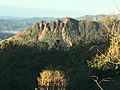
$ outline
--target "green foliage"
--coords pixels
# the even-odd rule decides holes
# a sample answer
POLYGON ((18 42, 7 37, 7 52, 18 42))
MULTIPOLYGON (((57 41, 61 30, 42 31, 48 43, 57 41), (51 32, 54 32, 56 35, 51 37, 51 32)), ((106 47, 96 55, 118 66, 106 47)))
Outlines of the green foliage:
POLYGON ((88 61, 88 65, 92 68, 96 68, 100 70, 107 70, 111 68, 111 65, 109 68, 108 64, 110 63, 106 62, 111 58, 107 58, 106 56, 102 55, 100 56, 96 56, 94 60, 92 61, 88 61))
MULTIPOLYGON (((85 47, 83 46, 80 48, 76 47, 72 47, 69 51, 61 50, 63 49, 57 50, 52 49, 50 50, 46 49, 42 50, 41 49, 36 51, 33 47, 19 46, 19 48, 14 48, 10 50, 5 51, 1 53, 0 54, 0 78, 1 76, 0 88, 4 88, 4 90, 20 90, 27 89, 31 90, 35 88, 37 86, 36 79, 38 73, 47 67, 58 68, 61 70, 66 72, 69 78, 69 88, 74 89, 77 87, 79 88, 88 88, 88 84, 84 87, 81 86, 89 81, 87 79, 88 74, 87 71, 88 70, 87 67, 86 60, 92 57, 93 55, 93 53, 88 53, 87 51, 89 47, 85 47), (83 82, 80 81, 82 80, 83 82)), ((45 45, 44 43, 43 45, 45 45)))
POLYGON ((119 35, 120 37, 119 30, 118 26, 119 27, 118 23, 116 23, 116 18, 114 17, 110 17, 112 18, 106 18, 102 21, 104 28, 105 26, 105 29, 106 33, 107 31, 106 36, 108 35, 107 40, 108 43, 109 41, 109 47, 107 47, 108 49, 105 53, 101 53, 101 51, 99 56, 97 55, 94 59, 94 60, 88 62, 88 63, 90 67, 99 69, 103 70, 114 69, 112 70, 118 69, 118 68, 120 65, 120 60, 119 53, 120 55, 119 44, 119 39, 120 39, 119 35), (117 28, 118 30, 116 30, 117 28))
POLYGON ((44 70, 40 73, 40 77, 37 77, 38 85, 38 89, 44 88, 53 89, 53 90, 56 89, 61 89, 59 88, 64 89, 65 89, 67 84, 67 80, 64 73, 62 72, 64 71, 56 70, 44 70))

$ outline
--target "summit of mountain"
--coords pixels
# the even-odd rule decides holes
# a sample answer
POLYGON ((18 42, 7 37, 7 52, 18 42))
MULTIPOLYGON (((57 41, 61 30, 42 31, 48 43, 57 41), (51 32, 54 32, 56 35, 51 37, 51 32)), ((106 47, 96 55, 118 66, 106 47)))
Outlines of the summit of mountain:
MULTIPOLYGON (((33 44, 37 43, 42 42, 48 43, 48 45, 54 46, 55 43, 59 41, 63 47, 73 46, 73 44, 79 44, 77 43, 81 41, 88 42, 95 42, 105 38, 103 32, 102 33, 102 28, 100 22, 98 22, 87 20, 81 20, 79 21, 75 19, 69 17, 65 17, 63 20, 59 19, 54 20, 50 22, 44 21, 46 20, 40 20, 42 21, 38 22, 31 27, 28 28, 14 36, 7 39, 5 40, 16 40, 23 44, 25 44, 27 45, 31 43, 33 44)), ((2 41, 4 41, 3 39, 2 41)))

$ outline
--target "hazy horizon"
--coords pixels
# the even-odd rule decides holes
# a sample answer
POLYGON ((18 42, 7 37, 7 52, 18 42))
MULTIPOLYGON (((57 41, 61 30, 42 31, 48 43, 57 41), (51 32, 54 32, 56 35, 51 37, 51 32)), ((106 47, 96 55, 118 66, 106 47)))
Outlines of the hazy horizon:
MULTIPOLYGON (((87 15, 91 15, 108 14, 115 14, 119 12, 117 10, 113 3, 113 0, 91 0, 69 0, 71 1, 65 0, 58 0, 60 1, 54 0, 43 0, 45 1, 39 0, 1 0, 0 3, 0 9, 1 13, 0 16, 5 16, 22 17, 63 17, 67 16, 72 17, 77 17, 87 15)), ((116 0, 117 6, 118 4, 119 6, 120 2, 119 0, 116 0)))
POLYGON ((9 18, 7 19, 11 18, 9 19, 14 18, 12 19, 17 18, 15 19, 19 18, 17 19, 22 18, 20 19, 24 18, 28 19, 26 18, 63 18, 67 17, 76 18, 87 16, 91 16, 104 15, 111 15, 109 14, 84 14, 86 15, 74 16, 76 17, 72 16, 52 16, 54 17, 50 16, 6 16, 8 15, 4 16, 0 16, 0 18, 9 18))

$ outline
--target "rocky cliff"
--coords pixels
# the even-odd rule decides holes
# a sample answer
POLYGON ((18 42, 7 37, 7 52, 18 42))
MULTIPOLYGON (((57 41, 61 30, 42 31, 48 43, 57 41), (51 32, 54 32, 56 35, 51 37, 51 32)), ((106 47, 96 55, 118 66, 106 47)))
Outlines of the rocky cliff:
POLYGON ((105 33, 102 26, 100 22, 90 21, 86 20, 80 21, 70 18, 67 17, 62 20, 58 20, 58 19, 54 21, 50 22, 42 21, 39 23, 37 23, 31 27, 22 32, 19 33, 13 37, 12 37, 7 40, 17 40, 24 44, 38 44, 39 42, 43 42, 47 43, 52 46, 54 46, 54 44, 59 42, 62 46, 72 46, 74 44, 79 44, 81 42, 92 43, 90 42, 95 43, 101 40, 105 40, 106 36, 105 38, 104 32, 105 33))

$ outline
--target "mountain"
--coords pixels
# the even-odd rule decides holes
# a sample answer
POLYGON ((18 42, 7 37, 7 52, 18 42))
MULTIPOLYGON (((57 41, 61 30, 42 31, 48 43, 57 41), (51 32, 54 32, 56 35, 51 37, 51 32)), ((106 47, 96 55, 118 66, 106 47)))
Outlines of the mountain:
MULTIPOLYGON (((97 90, 99 89, 98 85, 107 90, 120 90, 120 69, 119 62, 120 55, 119 51, 120 45, 120 32, 119 34, 120 21, 115 19, 109 19, 107 18, 100 21, 80 20, 81 21, 71 18, 67 17, 63 19, 58 19, 48 22, 43 20, 26 29, 7 39, 0 40, 0 89, 9 90, 32 90, 36 87, 39 90, 39 86, 40 87, 44 88, 52 85, 56 86, 62 82, 58 81, 60 77, 65 82, 67 86, 62 90, 97 90), (60 72, 64 72, 64 78, 60 72), (56 80, 55 84, 51 78, 56 80), (53 73, 58 73, 57 76, 53 73), (43 80, 39 77, 42 76, 43 80), (108 82, 102 82, 106 80, 108 82), (98 84, 94 83, 97 82, 98 84), (40 83, 41 79, 43 83, 41 81, 40 83)), ((61 88, 58 86, 59 90, 61 88)), ((53 86, 49 88, 54 88, 53 86)))
POLYGON ((94 21, 98 21, 107 16, 109 15, 105 15, 101 14, 99 15, 87 15, 80 17, 75 18, 78 20, 89 20, 94 21))
POLYGON ((42 21, 39 23, 37 23, 31 27, 19 33, 13 37, 9 38, 10 41, 10 39, 13 40, 17 40, 24 44, 33 43, 43 42, 47 43, 52 46, 53 45, 59 41, 63 47, 66 46, 72 46, 73 44, 77 44, 78 41, 82 40, 82 41, 91 43, 92 42, 94 43, 100 41, 98 40, 104 39, 105 41, 104 32, 103 33, 102 28, 99 22, 91 21, 78 21, 78 20, 66 17, 62 20, 58 20, 58 19, 54 21, 49 22, 43 21, 42 21))
POLYGON ((2 37, 1 35, 0 39, 4 39, 2 38, 7 37, 11 36, 7 34, 9 34, 13 35, 18 33, 15 32, 19 32, 22 31, 27 28, 32 26, 34 23, 39 22, 42 20, 45 20, 49 22, 50 21, 55 19, 52 17, 43 17, 39 18, 41 17, 26 18, 21 18, 7 17, 0 17, 1 18, 0 21, 0 34, 2 34, 2 37))
MULTIPOLYGON (((75 18, 78 20, 86 20, 95 21, 99 21, 104 18, 106 17, 110 17, 115 15, 107 15, 101 14, 99 15, 87 15, 80 17, 75 18)), ((115 16, 116 16, 119 21, 120 19, 120 14, 116 14, 115 16)))
MULTIPOLYGON (((32 25, 38 22, 38 23, 43 20, 49 22, 51 22, 55 20, 57 18, 50 17, 39 17, 25 18, 19 17, 5 16, 0 16, 0 34, 2 34, 2 37, 1 35, 0 39, 4 39, 6 36, 7 38, 10 37, 12 35, 14 35, 18 33, 16 32, 20 32, 26 29, 27 28, 32 27, 32 25)), ((85 20, 96 21, 96 22, 109 15, 104 15, 100 14, 102 15, 88 15, 80 17, 74 18, 79 21, 81 20, 85 20)), ((58 19, 62 21, 63 20, 65 19, 63 18, 58 18, 58 19)), ((118 18, 119 20, 119 16, 118 14, 118 18)))
POLYGON ((15 35, 14 33, 1 32, 0 33, 0 39, 6 39, 15 35))
POLYGON ((0 19, 7 19, 5 20, 10 19, 21 19, 19 17, 9 16, 0 16, 0 19))

